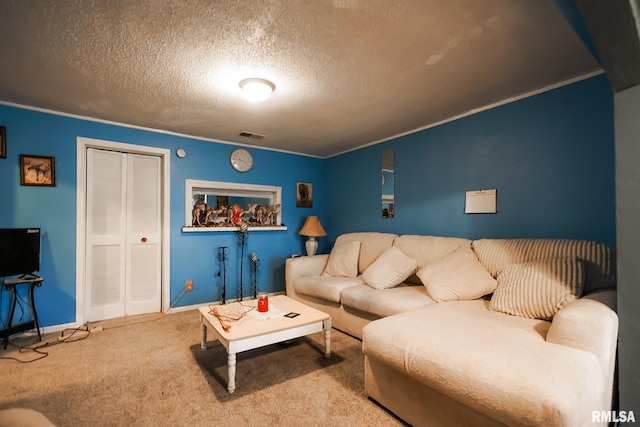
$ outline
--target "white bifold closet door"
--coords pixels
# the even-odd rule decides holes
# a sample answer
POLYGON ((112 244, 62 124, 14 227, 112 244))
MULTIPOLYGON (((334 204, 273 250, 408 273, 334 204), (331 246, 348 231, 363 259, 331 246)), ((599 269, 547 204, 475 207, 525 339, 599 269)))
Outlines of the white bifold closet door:
POLYGON ((86 313, 88 321, 102 320, 117 317, 161 311, 161 170, 159 157, 101 150, 88 148, 87 155, 86 279, 86 313))

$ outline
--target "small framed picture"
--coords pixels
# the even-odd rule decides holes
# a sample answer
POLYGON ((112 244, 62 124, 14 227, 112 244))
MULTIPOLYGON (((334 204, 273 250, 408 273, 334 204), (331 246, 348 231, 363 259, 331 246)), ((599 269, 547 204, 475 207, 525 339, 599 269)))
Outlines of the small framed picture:
POLYGON ((229 206, 229 203, 228 196, 222 196, 218 195, 217 197, 216 195, 216 208, 220 208, 225 206, 229 206))
POLYGON ((312 183, 301 182, 297 182, 296 187, 296 207, 300 207, 311 208, 313 201, 313 187, 312 183))
POLYGON ((20 181, 21 185, 34 186, 55 186, 55 158, 50 156, 41 156, 20 154, 20 181))
POLYGON ((4 126, 0 126, 0 158, 5 158, 7 157, 6 146, 6 127, 4 126))

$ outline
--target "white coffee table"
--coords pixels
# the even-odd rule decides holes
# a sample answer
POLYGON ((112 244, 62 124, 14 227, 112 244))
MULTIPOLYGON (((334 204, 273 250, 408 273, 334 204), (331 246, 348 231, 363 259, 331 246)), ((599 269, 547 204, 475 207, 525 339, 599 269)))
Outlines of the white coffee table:
MULTIPOLYGON (((202 336, 201 349, 207 349, 207 330, 211 331, 217 340, 221 342, 227 351, 228 384, 227 388, 230 394, 235 391, 236 355, 237 353, 300 337, 319 332, 324 331, 325 358, 330 358, 330 352, 331 316, 283 295, 269 296, 269 307, 275 307, 285 313, 293 312, 301 314, 295 318, 279 317, 260 320, 246 314, 238 324, 231 323, 232 327, 227 332, 223 329, 219 320, 210 311, 209 307, 200 307, 202 336)), ((257 306, 257 300, 248 300, 241 303, 245 305, 257 306)))

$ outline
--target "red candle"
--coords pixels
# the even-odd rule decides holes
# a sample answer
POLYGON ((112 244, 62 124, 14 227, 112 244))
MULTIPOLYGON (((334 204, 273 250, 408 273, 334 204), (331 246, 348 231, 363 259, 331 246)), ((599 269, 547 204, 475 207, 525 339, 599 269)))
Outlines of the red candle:
POLYGON ((268 294, 265 292, 260 292, 258 295, 258 304, 257 309, 258 307, 258 312, 267 312, 268 310, 268 294))

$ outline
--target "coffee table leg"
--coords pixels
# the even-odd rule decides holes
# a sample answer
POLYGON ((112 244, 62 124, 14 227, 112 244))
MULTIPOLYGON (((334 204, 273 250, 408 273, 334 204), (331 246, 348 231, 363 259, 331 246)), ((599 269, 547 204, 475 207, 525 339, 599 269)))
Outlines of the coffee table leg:
POLYGON ((204 317, 201 317, 201 328, 202 336, 201 345, 201 349, 207 349, 206 341, 207 339, 207 327, 204 320, 204 317))
POLYGON ((227 388, 229 393, 233 393, 236 388, 235 380, 236 368, 236 353, 228 353, 228 386, 227 388))
POLYGON ((330 358, 331 352, 331 321, 329 320, 324 322, 324 329, 325 351, 325 358, 330 358))

